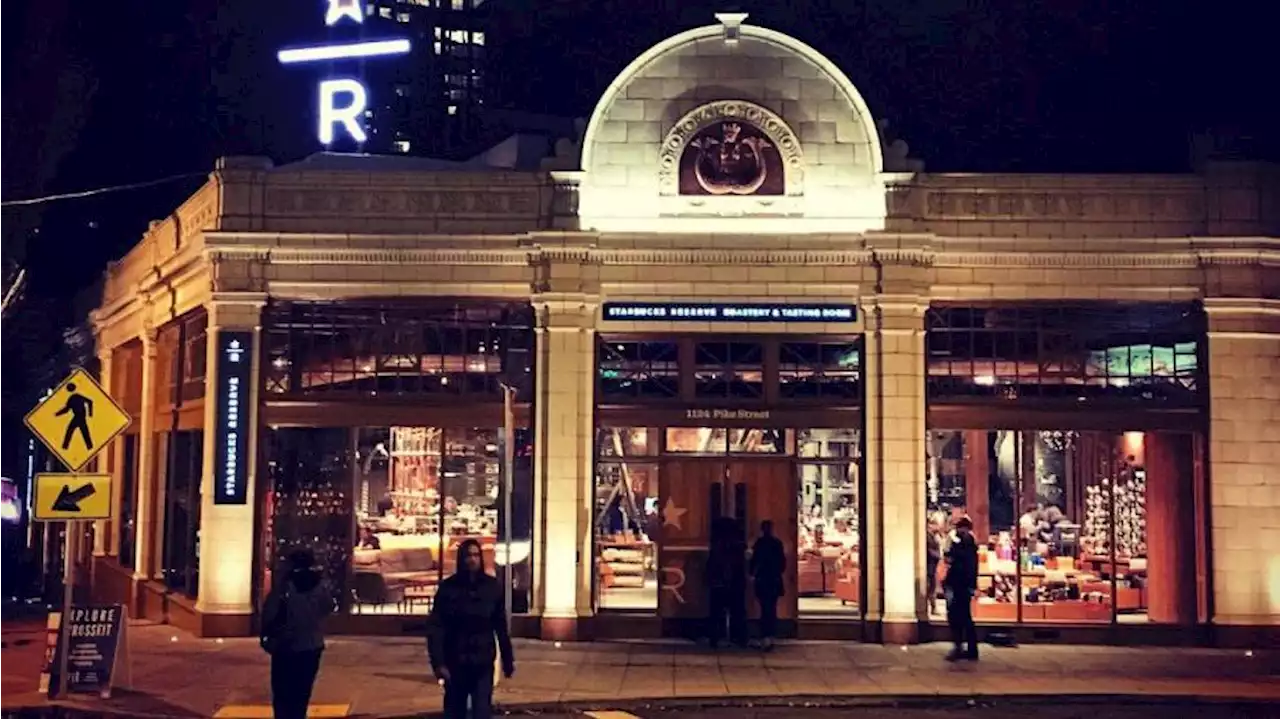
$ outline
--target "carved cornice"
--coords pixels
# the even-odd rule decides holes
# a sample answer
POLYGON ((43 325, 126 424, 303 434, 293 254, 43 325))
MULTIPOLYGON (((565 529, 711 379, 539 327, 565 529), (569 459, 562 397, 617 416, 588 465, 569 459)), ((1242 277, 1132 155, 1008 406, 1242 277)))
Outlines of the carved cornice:
POLYGON ((717 121, 739 118, 758 128, 773 142, 786 169, 786 196, 803 196, 803 153, 800 141, 784 120, 772 111, 754 103, 742 100, 721 100, 702 105, 685 114, 664 137, 659 153, 659 194, 663 196, 678 196, 679 165, 681 156, 688 143, 698 131, 717 121))

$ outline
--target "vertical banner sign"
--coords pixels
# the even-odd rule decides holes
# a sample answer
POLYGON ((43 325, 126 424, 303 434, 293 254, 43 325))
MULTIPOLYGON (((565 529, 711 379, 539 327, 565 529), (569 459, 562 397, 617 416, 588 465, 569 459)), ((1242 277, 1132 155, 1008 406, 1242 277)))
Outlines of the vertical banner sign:
MULTIPOLYGON (((58 644, 57 653, 67 652, 67 681, 61 684, 65 694, 86 693, 108 697, 118 675, 117 668, 124 652, 125 617, 123 605, 93 605, 89 606, 75 606, 70 610, 65 645, 58 644)), ((50 662, 51 667, 59 666, 57 662, 50 662)))
POLYGON ((253 332, 219 330, 217 334, 217 365, 215 370, 217 381, 215 440, 215 505, 244 505, 247 501, 247 453, 251 388, 250 381, 253 332))

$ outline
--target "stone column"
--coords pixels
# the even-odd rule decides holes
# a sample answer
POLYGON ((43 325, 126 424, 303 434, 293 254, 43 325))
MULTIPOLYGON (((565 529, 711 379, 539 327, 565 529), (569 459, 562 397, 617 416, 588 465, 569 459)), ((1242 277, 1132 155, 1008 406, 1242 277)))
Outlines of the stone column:
POLYGON ((866 463, 867 467, 866 508, 867 525, 865 534, 868 587, 867 622, 881 622, 883 642, 899 644, 914 643, 918 638, 918 623, 923 606, 924 568, 923 544, 926 443, 924 389, 924 300, 911 296, 878 295, 866 307, 866 463))
POLYGON ((254 608, 252 575, 255 550, 255 489, 257 445, 257 423, 260 377, 261 337, 261 311, 267 296, 257 293, 216 293, 208 306, 206 382, 204 413, 203 471, 201 480, 200 558, 199 587, 196 609, 201 615, 201 634, 205 636, 243 635, 248 633, 254 608), (246 498, 243 504, 215 504, 224 468, 217 466, 217 445, 220 435, 217 425, 219 390, 227 363, 219 356, 222 333, 243 331, 252 333, 253 343, 245 358, 250 364, 247 386, 239 403, 238 430, 248 438, 238 461, 245 463, 246 498))
POLYGON ((1212 622, 1219 626, 1222 640, 1256 641, 1257 637, 1243 627, 1280 626, 1280 483, 1276 478, 1280 463, 1280 301, 1256 299, 1210 299, 1205 302, 1209 322, 1208 357, 1210 404, 1209 490, 1211 586, 1204 593, 1212 592, 1212 622))
POLYGON ((134 581, 143 582, 152 579, 157 569, 156 562, 161 540, 158 519, 160 515, 156 504, 162 494, 157 486, 164 474, 157 468, 155 440, 155 386, 157 371, 157 350, 158 328, 146 327, 142 335, 142 366, 140 416, 134 420, 139 422, 137 481, 137 505, 134 571, 134 581))
MULTIPOLYGON (((93 531, 93 557, 100 557, 115 553, 115 527, 119 518, 118 511, 122 490, 118 468, 121 463, 119 458, 122 439, 116 438, 93 460, 93 472, 113 475, 112 490, 112 507, 115 513, 115 520, 103 520, 94 522, 93 531)), ((99 352, 98 358, 99 366, 98 382, 110 396, 112 385, 112 351, 106 350, 99 352)), ((113 398, 117 402, 121 402, 120 398, 113 398)))
POLYGON ((539 320, 536 399, 535 500, 539 515, 536 519, 538 563, 537 584, 544 639, 570 639, 578 637, 580 618, 591 616, 592 556, 592 466, 594 329, 596 301, 582 294, 541 295, 535 301, 539 320))

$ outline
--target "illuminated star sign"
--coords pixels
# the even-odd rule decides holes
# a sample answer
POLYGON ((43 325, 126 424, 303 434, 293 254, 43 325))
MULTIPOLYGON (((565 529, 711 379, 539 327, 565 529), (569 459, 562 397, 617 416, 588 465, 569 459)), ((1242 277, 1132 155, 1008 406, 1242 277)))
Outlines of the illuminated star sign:
POLYGON ((361 5, 359 0, 328 0, 328 8, 326 12, 325 20, 326 26, 332 26, 344 18, 349 18, 358 23, 362 23, 364 16, 361 5))

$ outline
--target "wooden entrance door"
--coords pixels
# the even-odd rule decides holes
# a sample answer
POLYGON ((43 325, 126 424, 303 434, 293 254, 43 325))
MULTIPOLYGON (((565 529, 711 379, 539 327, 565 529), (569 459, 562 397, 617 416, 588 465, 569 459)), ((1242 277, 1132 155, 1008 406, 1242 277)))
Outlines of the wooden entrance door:
MULTIPOLYGON (((759 535, 761 521, 772 520, 774 535, 782 541, 786 557, 784 581, 784 594, 778 605, 779 620, 794 620, 797 615, 797 589, 798 491, 796 474, 793 461, 777 459, 731 460, 728 471, 728 482, 731 486, 733 515, 741 523, 749 548, 759 535)), ((759 618, 759 609, 752 588, 748 586, 747 606, 751 619, 759 618)))
MULTIPOLYGON (((758 534, 760 523, 767 518, 773 521, 775 535, 783 542, 787 557, 786 594, 779 605, 779 619, 793 619, 796 615, 796 591, 797 492, 793 463, 788 459, 749 459, 747 460, 691 459, 673 460, 663 464, 659 495, 662 529, 659 539, 658 568, 659 590, 658 608, 660 617, 686 626, 669 630, 680 634, 696 629, 688 623, 703 619, 708 612, 705 572, 712 523, 721 516, 731 517, 737 521, 749 546, 758 534)), ((758 617, 758 606, 750 595, 747 604, 752 617, 758 617)))

